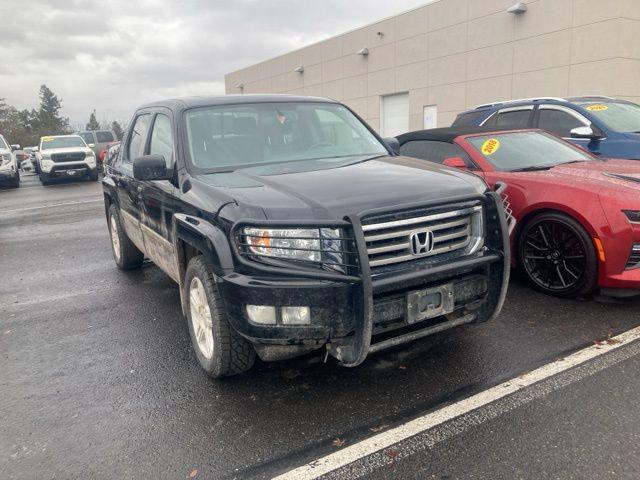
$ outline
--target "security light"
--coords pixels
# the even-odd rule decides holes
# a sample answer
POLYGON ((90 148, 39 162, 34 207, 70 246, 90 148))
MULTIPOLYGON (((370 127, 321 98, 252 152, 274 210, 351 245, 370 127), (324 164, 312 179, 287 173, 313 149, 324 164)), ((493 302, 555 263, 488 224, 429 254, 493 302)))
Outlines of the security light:
POLYGON ((366 56, 370 55, 369 54, 369 49, 366 47, 363 48, 356 52, 357 55, 366 56))
POLYGON ((294 69, 294 72, 301 73, 305 72, 304 71, 304 66, 301 65, 294 69))
POLYGON ((510 13, 517 15, 525 13, 527 11, 527 7, 525 3, 523 2, 518 2, 512 6, 507 9, 507 12, 510 13))

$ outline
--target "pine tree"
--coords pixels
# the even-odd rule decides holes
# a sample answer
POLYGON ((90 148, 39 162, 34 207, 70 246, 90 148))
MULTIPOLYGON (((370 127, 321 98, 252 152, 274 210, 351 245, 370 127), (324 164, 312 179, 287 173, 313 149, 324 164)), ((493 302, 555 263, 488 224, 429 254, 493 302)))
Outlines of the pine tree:
POLYGON ((37 128, 41 135, 51 135, 69 133, 69 125, 68 118, 60 116, 60 111, 62 107, 61 99, 50 89, 46 85, 42 85, 39 92, 40 106, 37 115, 37 128))
POLYGON ((121 125, 120 125, 118 121, 113 121, 111 124, 111 129, 115 135, 117 139, 117 140, 121 141, 123 137, 124 133, 121 125))
POLYGON ((100 129, 100 125, 96 118, 96 112, 94 109, 90 115, 89 121, 86 125, 85 129, 89 131, 99 130, 100 129))

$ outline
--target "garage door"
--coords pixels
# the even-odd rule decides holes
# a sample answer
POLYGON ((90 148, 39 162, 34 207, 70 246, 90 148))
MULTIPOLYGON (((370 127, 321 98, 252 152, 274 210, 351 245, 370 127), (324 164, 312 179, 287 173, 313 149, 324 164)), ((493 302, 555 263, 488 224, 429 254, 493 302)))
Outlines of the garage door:
POLYGON ((380 134, 384 137, 392 137, 409 131, 409 93, 402 93, 400 94, 387 95, 381 97, 381 129, 380 134))

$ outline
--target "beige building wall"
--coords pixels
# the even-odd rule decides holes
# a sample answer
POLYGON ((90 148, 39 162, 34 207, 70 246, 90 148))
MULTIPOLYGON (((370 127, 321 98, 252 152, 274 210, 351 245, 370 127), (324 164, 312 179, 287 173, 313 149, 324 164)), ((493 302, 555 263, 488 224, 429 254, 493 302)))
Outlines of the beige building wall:
POLYGON ((437 126, 448 126, 459 112, 492 101, 539 96, 566 96, 599 94, 628 99, 640 103, 640 0, 528 0, 526 14, 516 15, 505 12, 516 0, 438 0, 422 7, 226 75, 226 93, 289 93, 328 97, 345 102, 376 128, 380 128, 380 96, 408 91, 410 130, 423 128, 423 107, 437 104, 437 126), (368 48, 369 56, 356 55, 357 50, 368 48), (301 65, 304 69, 303 74, 293 71, 301 65))

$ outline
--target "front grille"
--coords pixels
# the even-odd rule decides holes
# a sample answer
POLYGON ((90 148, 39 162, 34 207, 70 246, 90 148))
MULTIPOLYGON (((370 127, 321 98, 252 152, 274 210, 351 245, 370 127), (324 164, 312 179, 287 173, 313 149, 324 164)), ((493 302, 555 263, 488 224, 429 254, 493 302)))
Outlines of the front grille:
POLYGON ((443 256, 449 254, 460 256, 477 251, 483 243, 482 206, 477 203, 473 204, 451 206, 410 212, 402 212, 392 215, 387 214, 382 218, 366 220, 363 226, 370 266, 377 267, 415 260, 419 258, 443 256))
POLYGON ((624 270, 629 270, 633 269, 640 268, 640 244, 637 244, 632 247, 632 250, 627 263, 624 270))
POLYGON ((54 162, 72 162, 83 161, 86 156, 84 152, 73 152, 71 153, 56 153, 51 155, 51 160, 54 162))

